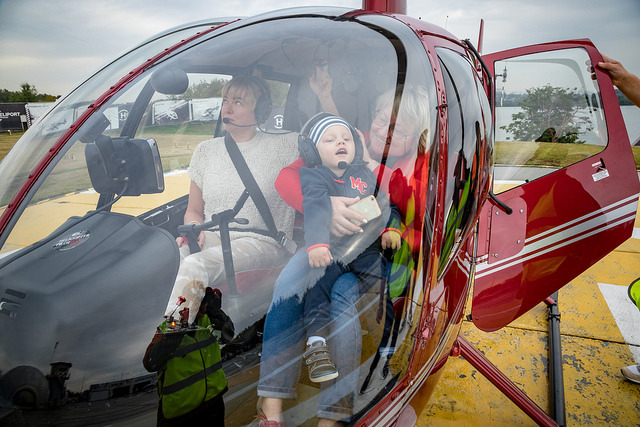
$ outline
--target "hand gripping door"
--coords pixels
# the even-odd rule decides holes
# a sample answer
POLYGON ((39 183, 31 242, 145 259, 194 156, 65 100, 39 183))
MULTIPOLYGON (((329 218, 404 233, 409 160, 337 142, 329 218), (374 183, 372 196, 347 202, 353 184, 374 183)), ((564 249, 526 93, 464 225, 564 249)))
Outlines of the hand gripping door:
POLYGON ((510 215, 490 198, 484 205, 479 223, 478 255, 471 316, 476 326, 485 331, 500 329, 542 301, 588 268, 631 236, 637 208, 639 185, 634 159, 618 101, 608 74, 590 65, 601 61, 601 55, 588 39, 526 47, 484 56, 485 62, 495 75, 494 126, 496 136, 494 190, 498 199, 513 210, 510 215))

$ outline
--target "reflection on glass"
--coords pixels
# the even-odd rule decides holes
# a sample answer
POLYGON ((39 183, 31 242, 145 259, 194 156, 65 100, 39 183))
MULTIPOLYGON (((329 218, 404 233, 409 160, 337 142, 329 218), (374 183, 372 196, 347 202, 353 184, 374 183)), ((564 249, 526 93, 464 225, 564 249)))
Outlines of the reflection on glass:
MULTIPOLYGON (((134 50, 110 63, 63 99, 58 102, 47 115, 47 120, 38 120, 16 144, 4 160, 4 164, 0 171, 0 181, 4 183, 0 188, 0 210, 9 203, 23 181, 47 152, 69 128, 72 123, 86 111, 87 107, 106 91, 128 72, 139 66, 159 50, 175 43, 195 33, 203 28, 209 28, 211 23, 200 27, 193 26, 180 30, 172 31, 161 37, 152 38, 134 50)), ((117 123, 118 118, 110 118, 112 123, 117 123)))
POLYGON ((482 85, 473 70, 472 65, 465 57, 451 50, 442 48, 437 50, 439 58, 443 66, 448 108, 448 155, 449 163, 447 171, 445 235, 439 267, 439 278, 450 265, 459 245, 463 242, 472 226, 471 219, 475 216, 480 184, 477 179, 469 179, 480 160, 482 142, 488 140, 487 129, 484 118, 489 116, 488 105, 480 101, 484 96, 482 85))
MULTIPOLYGON (((0 328, 4 331, 0 348, 0 391, 5 398, 38 411, 13 410, 35 425, 50 417, 61 423, 97 413, 110 422, 136 417, 146 423, 154 423, 158 403, 157 386, 166 371, 162 366, 143 366, 143 357, 158 328, 163 334, 173 327, 165 322, 166 306, 176 303, 171 295, 181 262, 176 239, 186 218, 191 177, 187 169, 200 161, 202 170, 229 172, 207 184, 226 199, 209 204, 204 220, 217 219, 208 237, 222 239, 226 218, 236 220, 228 224, 232 242, 240 234, 264 235, 266 223, 245 225, 243 219, 261 218, 253 198, 247 198, 230 214, 245 187, 222 145, 216 146, 215 155, 200 159, 200 144, 222 144, 223 86, 236 75, 260 76, 271 92, 271 106, 257 136, 279 140, 282 144, 256 159, 246 159, 252 174, 271 167, 271 182, 297 156, 297 134, 311 115, 330 107, 361 131, 370 156, 382 212, 396 206, 400 216, 396 226, 402 238, 399 250, 384 252, 387 267, 374 284, 362 290, 354 274, 340 276, 334 283, 326 337, 339 377, 321 384, 310 381, 302 360, 305 345, 280 354, 286 364, 298 364, 290 383, 298 398, 284 400, 283 417, 295 424, 319 418, 351 419, 369 408, 405 376, 415 343, 417 322, 425 296, 417 279, 428 262, 421 251, 423 239, 432 240, 435 197, 426 190, 437 174, 435 90, 422 45, 405 25, 388 20, 393 32, 352 21, 300 18, 264 22, 218 35, 183 49, 145 72, 110 99, 81 126, 36 185, 0 251, 0 328), (28 376, 38 392, 34 395, 14 384, 12 378, 28 376), (317 79, 332 86, 329 92, 318 91, 317 79), (125 396, 130 405, 126 411, 119 403, 125 396), (408 35, 405 42, 394 33, 408 35)), ((254 419, 267 335, 265 318, 279 292, 275 284, 286 265, 307 253, 302 249, 292 258, 274 241, 272 249, 284 255, 261 265, 242 266, 239 258, 233 260, 236 274, 223 274, 207 286, 220 291, 219 309, 230 320, 226 327, 206 328, 203 314, 175 345, 176 350, 192 341, 218 336, 219 361, 228 390, 224 394, 226 424, 245 425, 254 419)), ((285 224, 283 233, 304 249, 304 236, 291 225, 296 201, 268 185, 263 189, 266 197, 281 197, 281 210, 272 213, 276 222, 285 224)), ((304 324, 289 314, 271 314, 287 334, 302 335, 304 324)), ((214 324, 221 313, 205 311, 210 322, 214 324)), ((349 244, 356 257, 363 248, 349 244)), ((91 84, 104 88, 109 78, 91 84)), ((31 155, 41 156, 35 143, 31 155)), ((50 133, 41 132, 39 137, 44 142, 50 133)), ((31 163, 22 163, 27 174, 31 163)))
MULTIPOLYGON (((522 56, 512 60, 499 61, 495 63, 496 80, 495 139, 496 182, 510 182, 510 186, 545 175, 556 169, 570 165, 600 152, 607 143, 607 132, 603 111, 600 107, 600 94, 596 79, 592 79, 589 56, 583 49, 567 49, 556 51, 522 56)), ((504 190, 498 184, 496 193, 504 190)))

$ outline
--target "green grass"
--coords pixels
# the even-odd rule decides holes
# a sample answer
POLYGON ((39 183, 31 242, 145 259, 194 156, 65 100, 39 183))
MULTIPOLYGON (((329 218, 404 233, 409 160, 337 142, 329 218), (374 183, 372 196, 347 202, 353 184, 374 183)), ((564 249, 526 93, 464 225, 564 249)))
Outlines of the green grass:
MULTIPOLYGON (((556 167, 561 168, 578 162, 584 159, 596 155, 605 148, 601 146, 582 144, 567 144, 535 142, 523 142, 497 141, 495 147, 494 164, 538 166, 556 167)), ((632 147, 632 150, 637 170, 640 170, 640 147, 632 147)))
MULTIPOLYGON (((495 149, 495 164, 540 165, 558 167, 564 167, 596 154, 601 151, 603 147, 583 144, 568 144, 497 141, 495 149)), ((180 129, 181 134, 178 141, 173 138, 175 129, 166 129, 169 127, 148 128, 145 136, 153 137, 158 141, 163 153, 163 165, 166 171, 188 165, 192 151, 197 143, 213 134, 212 128, 196 125, 192 125, 187 128, 180 129)), ((22 135, 22 132, 13 132, 12 134, 0 133, 0 161, 9 150, 22 135)), ((640 147, 632 147, 636 168, 640 171, 640 147)))
POLYGON ((11 134, 2 132, 4 133, 0 133, 0 161, 5 156, 18 139, 22 136, 23 132, 12 132, 11 134))
MULTIPOLYGON (((84 152, 85 144, 78 144, 73 145, 65 154, 40 188, 31 202, 35 202, 82 190, 86 190, 92 186, 87 171, 84 152)), ((161 155, 164 172, 188 167, 193 151, 199 142, 211 137, 212 132, 200 126, 184 127, 180 129, 173 129, 169 132, 161 127, 152 127, 145 129, 145 134, 138 137, 146 138, 151 137, 155 139, 158 144, 161 155)), ((0 161, 20 137, 22 133, 15 134, 0 133, 0 161)), ((4 183, 5 186, 13 186, 14 191, 9 191, 9 196, 13 195, 15 190, 21 185, 25 177, 17 177, 14 183, 4 183)), ((0 200, 0 206, 6 204, 9 200, 0 200)))

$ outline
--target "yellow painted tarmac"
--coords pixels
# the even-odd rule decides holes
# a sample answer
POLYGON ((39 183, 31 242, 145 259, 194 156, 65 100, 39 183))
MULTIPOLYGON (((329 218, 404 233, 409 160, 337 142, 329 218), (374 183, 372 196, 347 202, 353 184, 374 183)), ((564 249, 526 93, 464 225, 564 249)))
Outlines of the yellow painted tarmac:
MULTIPOLYGON (((640 342, 626 343, 598 284, 620 286, 625 293, 629 284, 640 276, 640 239, 631 238, 559 291, 558 305, 561 316, 560 326, 564 382, 566 426, 640 426, 640 385, 626 381, 620 372, 620 368, 640 362, 633 357, 630 346, 640 350, 640 342)), ((547 305, 542 303, 500 331, 489 333, 481 332, 471 322, 465 321, 460 333, 480 351, 539 406, 549 414, 550 408, 548 370, 549 366, 547 305)), ((487 426, 537 425, 464 359, 451 357, 447 362, 439 382, 426 409, 419 416, 416 426, 487 426)), ((635 228, 640 227, 640 221, 636 220, 635 228)), ((469 302, 467 312, 472 308, 469 302)))
MULTIPOLYGON (((640 385, 624 381, 619 368, 635 363, 629 344, 636 346, 640 355, 640 342, 626 343, 607 304, 598 284, 603 283, 626 289, 629 283, 640 276, 640 239, 632 238, 560 290, 558 299, 561 316, 561 327, 566 420, 568 426, 596 425, 633 426, 640 425, 640 385)), ((499 331, 488 333, 480 331, 469 321, 463 323, 461 334, 517 385, 546 412, 550 412, 548 372, 548 307, 541 303, 521 318, 499 331)), ((487 380, 462 357, 451 357, 447 362, 439 382, 427 407, 419 416, 416 426, 486 426, 536 425, 532 420, 487 380)), ((97 200, 97 194, 76 193, 34 205, 26 210, 6 246, 21 247, 47 235, 51 230, 46 218, 58 217, 63 218, 89 210, 97 200), (32 225, 41 224, 42 230, 32 225)), ((160 195, 149 195, 129 201, 125 197, 114 210, 136 215, 184 194, 188 186, 188 178, 185 173, 165 177, 166 191, 160 195)), ((640 228, 640 221, 636 220, 635 228, 640 228)), ((466 309, 469 314, 471 306, 470 301, 466 309)))

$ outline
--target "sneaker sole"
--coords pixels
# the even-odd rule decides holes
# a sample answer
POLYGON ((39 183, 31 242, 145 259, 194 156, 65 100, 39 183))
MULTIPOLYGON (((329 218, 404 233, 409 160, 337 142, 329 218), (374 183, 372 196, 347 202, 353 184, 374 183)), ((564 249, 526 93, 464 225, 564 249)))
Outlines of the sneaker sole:
POLYGON ((624 375, 623 375, 625 379, 631 382, 638 384, 640 384, 640 380, 635 380, 637 379, 630 378, 624 375))
POLYGON ((335 373, 327 374, 322 376, 316 377, 310 377, 310 381, 315 383, 319 383, 327 381, 334 379, 338 377, 338 372, 333 372, 335 373))
POLYGON ((621 370, 621 372, 624 378, 629 381, 638 384, 640 384, 640 379, 633 378, 627 375, 626 375, 624 370, 621 370))

